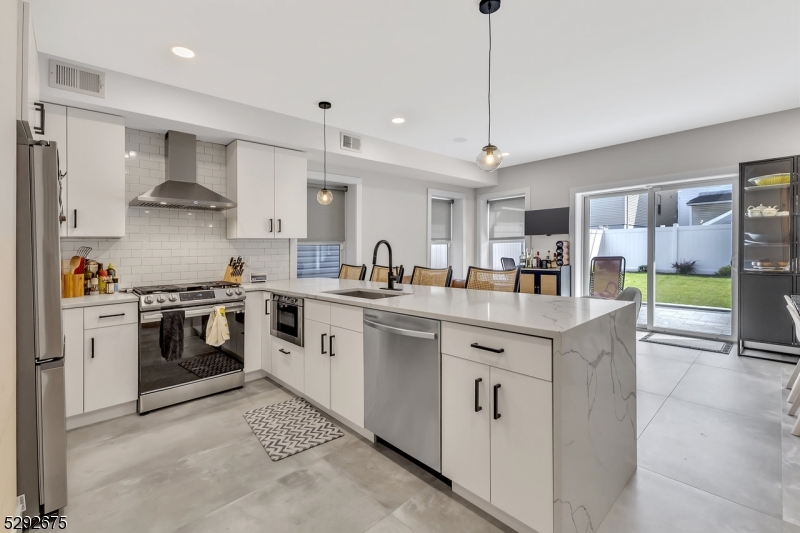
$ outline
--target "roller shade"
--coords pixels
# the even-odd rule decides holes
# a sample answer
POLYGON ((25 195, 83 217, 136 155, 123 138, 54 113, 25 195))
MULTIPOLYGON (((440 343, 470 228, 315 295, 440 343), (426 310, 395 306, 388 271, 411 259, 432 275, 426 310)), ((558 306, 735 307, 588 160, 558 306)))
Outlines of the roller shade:
POLYGON ((330 189, 333 194, 333 200, 331 204, 324 206, 318 203, 316 196, 321 187, 316 188, 309 186, 307 190, 307 239, 298 239, 299 242, 328 243, 340 243, 346 241, 345 224, 346 192, 339 190, 330 189))
POLYGON ((488 206, 489 240, 524 239, 525 205, 525 196, 506 198, 488 201, 488 206))
POLYGON ((451 240, 452 234, 452 200, 432 199, 431 204, 431 240, 451 240))

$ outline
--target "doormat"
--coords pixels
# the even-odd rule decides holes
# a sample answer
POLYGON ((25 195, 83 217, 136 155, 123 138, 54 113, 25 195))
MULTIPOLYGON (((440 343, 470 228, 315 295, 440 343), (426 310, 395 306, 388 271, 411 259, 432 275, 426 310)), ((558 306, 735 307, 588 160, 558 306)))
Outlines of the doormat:
POLYGON ((201 378, 206 378, 231 372, 238 371, 243 369, 243 364, 231 357, 219 352, 200 356, 180 362, 179 365, 189 371, 201 378))
POLYGON ((244 417, 272 460, 277 461, 344 436, 340 429, 319 413, 315 408, 302 398, 296 398, 243 413, 244 417))
POLYGON ((694 349, 708 352, 729 354, 734 345, 728 342, 677 336, 659 333, 649 333, 639 340, 645 342, 683 348, 694 349))

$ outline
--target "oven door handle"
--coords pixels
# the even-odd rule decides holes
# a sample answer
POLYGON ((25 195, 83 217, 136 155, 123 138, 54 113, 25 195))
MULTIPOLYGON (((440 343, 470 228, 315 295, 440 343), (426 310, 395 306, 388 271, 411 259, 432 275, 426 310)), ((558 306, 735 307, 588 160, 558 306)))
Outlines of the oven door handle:
MULTIPOLYGON (((214 308, 213 306, 196 309, 188 310, 185 313, 185 317, 189 318, 201 316, 210 315, 214 308)), ((153 313, 151 314, 141 314, 140 322, 143 323, 159 322, 163 317, 163 313, 153 313)), ((244 311, 245 308, 243 304, 234 304, 236 305, 224 306, 227 312, 235 313, 237 312, 244 311)))

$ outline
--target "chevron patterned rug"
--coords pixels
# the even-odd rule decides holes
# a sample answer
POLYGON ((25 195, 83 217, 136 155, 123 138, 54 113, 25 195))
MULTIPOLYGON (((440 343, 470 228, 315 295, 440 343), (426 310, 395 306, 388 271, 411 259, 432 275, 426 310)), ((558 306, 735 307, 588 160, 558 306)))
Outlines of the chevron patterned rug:
POLYGON ((278 461, 298 453, 344 436, 343 432, 323 416, 310 404, 302 398, 296 398, 250 411, 244 413, 244 417, 272 460, 278 461))

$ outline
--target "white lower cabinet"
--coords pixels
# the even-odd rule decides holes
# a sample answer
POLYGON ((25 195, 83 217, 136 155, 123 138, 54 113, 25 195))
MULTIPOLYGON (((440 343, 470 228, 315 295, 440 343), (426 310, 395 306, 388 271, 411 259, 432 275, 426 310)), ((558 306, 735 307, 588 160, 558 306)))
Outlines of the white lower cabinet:
POLYGON ((553 531, 553 499, 552 386, 549 382, 492 367, 491 372, 492 393, 497 386, 497 403, 492 414, 491 433, 491 503, 539 532, 553 531))
POLYGON ((84 413, 137 400, 138 396, 138 326, 136 323, 84 330, 84 355, 83 359, 84 381, 84 413))
POLYGON ((326 408, 331 408, 331 377, 330 334, 330 325, 312 320, 306 318, 304 322, 305 356, 305 395, 326 408))
POLYGON ((83 308, 63 310, 62 319, 65 346, 64 357, 66 416, 68 417, 84 413, 84 331, 83 308))
POLYGON ((263 306, 261 318, 261 369, 272 374, 272 339, 270 331, 271 325, 271 293, 260 293, 262 296, 263 306))
POLYGON ((490 434, 491 410, 491 389, 490 366, 447 355, 442 355, 442 474, 488 502, 491 496, 490 490, 491 474, 490 465, 491 457, 490 434))
POLYGON ((550 382, 457 357, 442 354, 442 473, 456 483, 537 531, 548 532, 553 530, 552 387, 550 382))
POLYGON ((304 392, 304 348, 272 336, 272 374, 276 377, 297 390, 302 393, 304 392))
POLYGON ((247 295, 245 302, 244 345, 244 372, 247 373, 262 369, 262 315, 264 311, 263 300, 260 292, 252 292, 247 295))
MULTIPOLYGON (((360 427, 364 427, 364 374, 363 333, 346 329, 336 326, 330 326, 330 409, 346 418, 360 427)), ((335 312, 332 306, 332 317, 335 312)))

